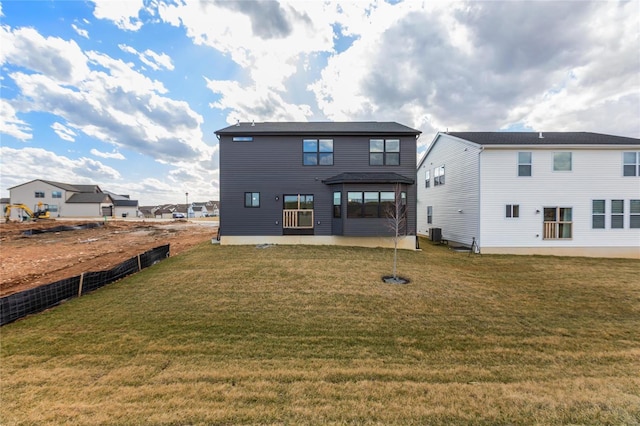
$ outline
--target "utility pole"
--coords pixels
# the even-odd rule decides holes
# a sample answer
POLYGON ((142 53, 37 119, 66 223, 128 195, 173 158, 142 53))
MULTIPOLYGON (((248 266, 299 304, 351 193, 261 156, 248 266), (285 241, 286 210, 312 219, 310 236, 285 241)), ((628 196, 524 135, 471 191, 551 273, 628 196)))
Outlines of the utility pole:
POLYGON ((188 192, 185 193, 186 199, 186 217, 189 218, 188 200, 188 194, 189 196, 188 192))

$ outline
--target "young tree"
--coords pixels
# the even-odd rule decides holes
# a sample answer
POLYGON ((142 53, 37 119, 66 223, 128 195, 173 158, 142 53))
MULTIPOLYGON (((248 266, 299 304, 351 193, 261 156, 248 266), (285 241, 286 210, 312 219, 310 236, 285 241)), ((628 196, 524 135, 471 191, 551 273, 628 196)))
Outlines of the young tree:
POLYGON ((398 278, 397 271, 397 253, 399 240, 406 235, 407 228, 406 205, 406 198, 400 184, 395 184, 394 189, 394 202, 386 205, 387 227, 391 231, 394 244, 393 269, 392 282, 398 283, 406 281, 398 278))

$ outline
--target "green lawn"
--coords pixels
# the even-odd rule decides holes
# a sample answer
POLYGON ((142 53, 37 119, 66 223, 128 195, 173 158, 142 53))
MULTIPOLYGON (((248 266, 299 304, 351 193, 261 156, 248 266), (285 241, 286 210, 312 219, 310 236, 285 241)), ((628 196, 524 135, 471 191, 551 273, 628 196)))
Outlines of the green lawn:
POLYGON ((521 256, 469 256, 421 241, 424 251, 399 253, 399 273, 412 281, 407 285, 382 284, 381 276, 391 273, 393 251, 381 249, 277 246, 270 247, 202 245, 98 291, 0 329, 0 424, 412 424, 640 424, 640 262, 636 260, 521 256))

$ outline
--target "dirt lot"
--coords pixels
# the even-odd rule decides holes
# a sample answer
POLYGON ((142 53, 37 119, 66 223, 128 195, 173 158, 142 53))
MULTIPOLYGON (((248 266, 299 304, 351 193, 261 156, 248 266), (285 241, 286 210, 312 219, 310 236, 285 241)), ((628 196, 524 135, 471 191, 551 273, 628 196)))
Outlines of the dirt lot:
POLYGON ((166 244, 170 244, 170 255, 173 256, 202 242, 209 241, 217 235, 217 222, 157 221, 112 221, 108 222, 51 220, 47 221, 0 224, 0 297, 33 287, 78 275, 84 272, 106 270, 149 249, 166 244), (79 225, 89 223, 97 223, 101 225, 92 229, 88 229, 26 235, 25 231, 36 229, 45 229, 54 227, 79 225))

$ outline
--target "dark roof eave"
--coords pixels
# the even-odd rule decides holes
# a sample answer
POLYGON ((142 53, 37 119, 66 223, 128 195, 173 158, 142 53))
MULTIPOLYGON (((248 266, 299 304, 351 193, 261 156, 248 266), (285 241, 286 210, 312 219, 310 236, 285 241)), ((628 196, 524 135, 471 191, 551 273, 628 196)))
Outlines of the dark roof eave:
POLYGON ((410 185, 414 184, 415 180, 396 173, 383 173, 343 173, 329 178, 322 181, 323 183, 328 185, 350 183, 384 184, 395 184, 400 183, 410 185))

